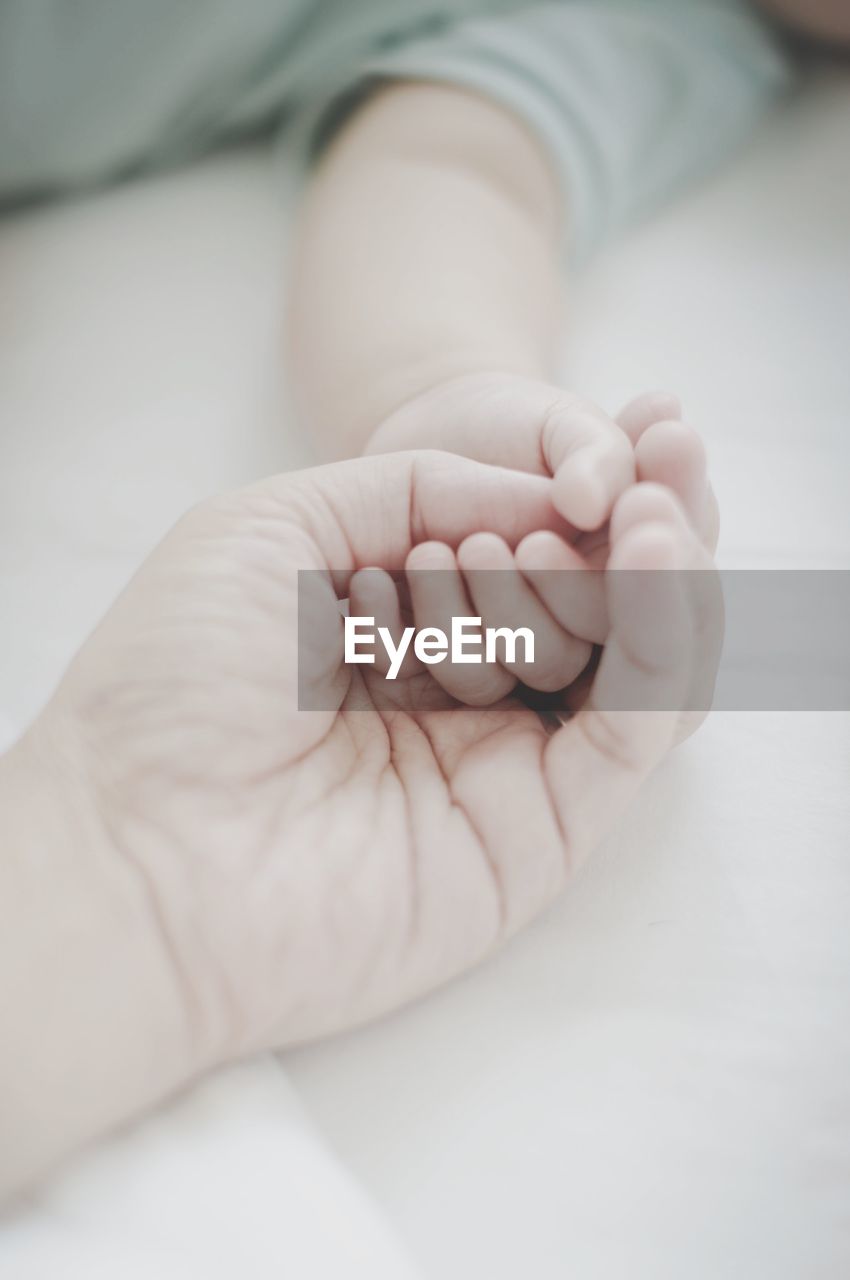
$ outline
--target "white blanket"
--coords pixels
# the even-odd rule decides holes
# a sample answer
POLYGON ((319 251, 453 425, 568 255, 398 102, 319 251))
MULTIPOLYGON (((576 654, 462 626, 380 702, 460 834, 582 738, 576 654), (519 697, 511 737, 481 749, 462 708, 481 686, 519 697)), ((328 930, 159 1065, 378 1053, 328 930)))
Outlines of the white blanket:
MULTIPOLYGON (((605 1280, 838 1280, 850 1272, 850 720, 842 714, 719 714, 663 767, 571 894, 489 966, 385 1023, 318 1047, 225 1072, 69 1169, 0 1229, 1 1280, 264 1277, 410 1276, 396 1232, 421 1276, 605 1280)), ((209 492, 303 460, 305 450, 281 426, 280 350, 283 244, 279 174, 263 154, 243 153, 77 205, 20 218, 0 228, 0 712, 9 738, 39 709, 71 653, 153 542, 188 504, 209 492)), ((611 408, 648 384, 672 387, 708 440, 724 518, 720 557, 727 566, 836 566, 850 563, 847 335, 850 331, 850 83, 830 75, 772 123, 732 169, 594 264, 573 297, 574 328, 565 377, 611 408)))

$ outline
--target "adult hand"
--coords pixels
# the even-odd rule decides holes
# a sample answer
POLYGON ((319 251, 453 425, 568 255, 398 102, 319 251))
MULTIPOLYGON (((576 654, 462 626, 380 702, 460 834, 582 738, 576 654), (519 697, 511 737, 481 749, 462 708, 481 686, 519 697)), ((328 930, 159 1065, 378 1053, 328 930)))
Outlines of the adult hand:
MULTIPOLYGON (((393 453, 276 478, 204 503, 184 517, 144 565, 80 652, 44 714, 0 766, 0 806, 13 833, 1 902, 6 1043, 0 1086, 6 1188, 36 1175, 65 1150, 141 1109, 208 1067, 252 1051, 330 1033, 407 1001, 477 961, 550 901, 609 828, 671 744, 691 679, 693 606, 678 574, 647 575, 659 610, 634 609, 634 574, 605 576, 611 632, 589 698, 576 717, 558 728, 512 697, 485 709, 461 705, 425 673, 390 688, 380 675, 342 665, 342 620, 312 655, 311 677, 334 687, 334 703, 319 711, 298 709, 298 570, 323 570, 329 599, 344 598, 358 569, 402 570, 416 547, 433 540, 454 548, 485 530, 514 547, 534 530, 564 528, 552 505, 552 481, 437 453, 393 453), (606 692, 626 681, 647 711, 609 712, 606 692)), ((692 562, 694 534, 675 503, 653 503, 639 486, 620 497, 611 522, 611 569, 684 568, 692 562)))

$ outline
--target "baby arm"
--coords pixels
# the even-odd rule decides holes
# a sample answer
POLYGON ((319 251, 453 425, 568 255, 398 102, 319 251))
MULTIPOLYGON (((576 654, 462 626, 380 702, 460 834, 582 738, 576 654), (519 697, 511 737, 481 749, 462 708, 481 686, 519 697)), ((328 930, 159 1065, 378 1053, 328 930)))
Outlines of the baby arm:
MULTIPOLYGON (((351 82, 373 84, 372 95, 345 116, 318 166, 302 218, 291 309, 293 375, 305 420, 331 454, 437 446, 493 463, 556 474, 556 504, 564 516, 583 531, 602 526, 619 491, 634 478, 663 480, 694 469, 696 452, 688 441, 684 462, 674 455, 661 474, 634 465, 607 415, 552 382, 565 291, 563 264, 719 161, 786 82, 786 67, 767 33, 742 5, 573 7, 554 3, 516 9, 497 18, 446 25, 422 41, 388 43, 351 82), (595 446, 578 461, 574 453, 586 443, 595 446)), ((650 425, 680 418, 679 402, 670 397, 655 401, 650 425)), ((647 426, 645 403, 637 416, 647 426)))
MULTIPOLYGON (((580 530, 598 529, 635 474, 632 449, 625 433, 601 410, 551 382, 565 286, 560 264, 564 216, 548 161, 533 136, 505 110, 467 91, 433 85, 398 85, 385 89, 362 109, 332 147, 318 173, 304 211, 293 288, 293 372, 306 419, 330 455, 422 447, 446 449, 494 464, 557 475, 556 501, 563 515, 580 530)), ((671 399, 656 408, 656 416, 676 416, 677 405, 671 399)))
POLYGON ((324 156, 303 211, 293 284, 292 368, 304 415, 330 453, 360 452, 381 423, 420 394, 461 375, 495 371, 541 379, 551 375, 560 317, 561 281, 558 262, 562 212, 548 160, 535 137, 505 109, 470 91, 445 85, 398 83, 379 90, 353 117, 324 156))
POLYGON ((681 425, 677 398, 655 393, 626 408, 618 423, 589 402, 551 381, 566 292, 562 244, 570 220, 548 158, 533 134, 504 108, 466 90, 432 84, 397 84, 381 90, 352 118, 323 158, 303 211, 293 284, 291 340, 293 375, 305 418, 328 454, 433 447, 520 470, 556 475, 555 505, 579 533, 600 529, 620 494, 637 478, 670 486, 711 543, 717 526, 701 446, 694 432, 681 425))

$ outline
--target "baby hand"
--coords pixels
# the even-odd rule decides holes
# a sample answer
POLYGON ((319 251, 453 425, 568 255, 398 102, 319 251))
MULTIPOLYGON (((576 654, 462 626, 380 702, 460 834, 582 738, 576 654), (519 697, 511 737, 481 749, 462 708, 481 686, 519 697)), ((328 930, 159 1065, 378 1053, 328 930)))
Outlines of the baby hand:
POLYGON ((605 524, 618 497, 635 480, 665 484, 675 492, 705 545, 713 551, 717 534, 717 508, 707 478, 705 454, 696 432, 682 423, 682 405, 676 396, 662 391, 647 392, 628 404, 614 420, 590 401, 540 380, 497 372, 465 375, 445 381, 409 401, 393 413, 373 435, 365 452, 378 453, 415 448, 441 449, 493 465, 555 477, 553 505, 579 534, 598 531, 605 524))
MULTIPOLYGON (((540 587, 554 580, 553 570, 586 570, 567 591, 560 573, 558 620, 577 643, 560 642, 564 670, 588 662, 591 644, 604 642, 608 628, 604 588, 598 573, 607 563, 609 552, 609 521, 615 504, 634 483, 661 485, 672 493, 703 547, 713 553, 718 531, 717 504, 708 481, 705 452, 697 432, 682 422, 679 399, 666 392, 648 392, 630 403, 614 420, 593 404, 549 384, 512 374, 486 373, 457 377, 428 390, 396 411, 371 438, 369 453, 418 447, 440 448, 492 464, 553 477, 552 503, 567 523, 562 537, 540 532, 517 549, 517 566, 540 587)), ((485 541, 472 548, 496 568, 505 559, 504 554, 485 541)))
POLYGON ((577 533, 598 530, 609 517, 615 500, 635 479, 635 453, 625 432, 596 405, 543 382, 511 374, 488 373, 455 377, 424 392, 393 413, 373 436, 366 451, 370 453, 420 448, 440 449, 513 470, 554 476, 554 506, 577 533))
MULTIPOLYGON (((685 573, 680 583, 693 596, 697 625, 689 658, 693 674, 692 693, 685 706, 704 710, 709 704, 723 610, 716 594, 716 574, 688 572, 712 569, 710 555, 696 535, 679 500, 671 490, 655 483, 641 483, 631 486, 616 502, 610 523, 611 548, 606 570, 589 570, 562 537, 552 529, 538 529, 516 543, 494 532, 472 532, 456 546, 435 540, 418 543, 407 556, 404 575, 392 575, 378 568, 361 569, 351 578, 349 614, 383 638, 373 657, 375 674, 394 681, 426 678, 459 703, 480 707, 503 704, 521 685, 526 703, 530 692, 558 697, 532 698, 531 705, 558 718, 582 705, 594 672, 594 633, 609 633, 610 569, 676 569, 685 573), (640 563, 626 563, 617 553, 617 546, 635 535, 646 551, 640 563), (418 658, 411 641, 416 632, 440 637, 437 650, 418 658), (679 550, 674 564, 652 550, 659 541, 666 546, 674 540, 679 550)), ((659 585, 651 578, 627 583, 620 594, 635 591, 632 625, 654 610, 652 597, 659 585)), ((629 701, 629 689, 617 689, 616 697, 629 701)), ((683 719, 691 732, 697 723, 691 714, 683 719)), ((664 630, 663 619, 655 617, 652 626, 664 630)))

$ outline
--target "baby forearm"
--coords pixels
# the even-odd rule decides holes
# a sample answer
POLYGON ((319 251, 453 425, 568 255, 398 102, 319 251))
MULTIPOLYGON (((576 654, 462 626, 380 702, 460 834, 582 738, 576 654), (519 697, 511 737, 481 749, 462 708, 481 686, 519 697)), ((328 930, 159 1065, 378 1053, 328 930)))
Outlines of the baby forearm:
POLYGON ((400 404, 447 377, 492 368, 537 377, 549 376, 560 322, 561 209, 544 153, 522 125, 499 107, 471 93, 443 86, 402 84, 384 89, 360 109, 325 155, 307 198, 296 245, 291 305, 292 376, 303 417, 331 456, 358 452, 381 421, 400 404))

